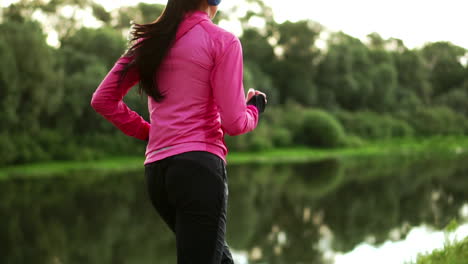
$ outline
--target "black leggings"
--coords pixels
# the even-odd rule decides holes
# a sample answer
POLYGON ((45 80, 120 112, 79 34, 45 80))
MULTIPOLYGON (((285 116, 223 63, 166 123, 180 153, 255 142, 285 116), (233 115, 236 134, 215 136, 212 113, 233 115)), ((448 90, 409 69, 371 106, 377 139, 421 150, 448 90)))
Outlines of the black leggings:
POLYGON ((193 151, 176 155, 145 165, 145 172, 149 196, 154 207, 163 220, 175 234, 176 238, 178 264, 230 264, 234 263, 225 239, 228 190, 226 167, 224 161, 217 156, 208 152, 198 151, 193 151))

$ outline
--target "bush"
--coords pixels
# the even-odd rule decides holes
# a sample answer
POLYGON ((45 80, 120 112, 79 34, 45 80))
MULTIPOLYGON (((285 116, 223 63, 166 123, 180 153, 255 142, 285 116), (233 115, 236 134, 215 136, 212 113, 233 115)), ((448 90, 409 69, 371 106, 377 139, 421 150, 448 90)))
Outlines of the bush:
POLYGON ((392 118, 388 119, 387 124, 389 125, 390 133, 390 134, 392 138, 397 137, 399 138, 410 137, 414 135, 414 129, 406 122, 405 121, 392 118))
POLYGON ((225 137, 224 139, 228 149, 228 151, 246 151, 248 147, 247 138, 250 135, 231 136, 225 135, 225 137))
POLYGON ((414 134, 414 130, 406 121, 398 119, 389 115, 376 113, 374 112, 362 111, 364 112, 357 112, 353 113, 347 112, 340 112, 336 113, 337 118, 341 121, 347 133, 366 139, 376 140, 377 139, 386 139, 398 137, 400 138, 405 137, 409 137, 414 134))
POLYGON ((249 148, 249 150, 254 151, 261 151, 270 149, 273 147, 272 143, 268 138, 260 136, 253 136, 250 143, 249 148))
POLYGON ((435 99, 435 103, 440 106, 445 106, 449 107, 453 110, 458 113, 464 114, 468 114, 468 89, 465 89, 461 88, 459 89, 454 89, 447 92, 439 96, 435 99))
POLYGON ((359 136, 353 135, 347 135, 344 141, 344 146, 347 147, 352 148, 356 147, 360 147, 364 145, 365 145, 365 141, 361 138, 359 136))
POLYGON ((0 167, 5 166, 13 162, 17 159, 17 150, 14 143, 9 133, 3 132, 4 133, 0 133, 0 167))
POLYGON ((47 152, 47 149, 42 148, 38 143, 35 138, 29 135, 25 132, 17 132, 14 136, 10 137, 15 147, 16 156, 14 161, 12 161, 13 164, 17 164, 34 162, 51 160, 50 153, 47 152))
POLYGON ((270 135, 270 130, 268 126, 262 122, 255 130, 255 132, 236 136, 225 136, 225 141, 228 147, 229 151, 260 151, 267 150, 273 148, 272 138, 270 135))
POLYGON ((309 110, 304 113, 302 123, 302 127, 298 135, 298 142, 299 142, 307 146, 329 148, 337 147, 344 144, 345 135, 344 130, 340 122, 336 120, 333 116, 326 112, 321 110, 309 110))
POLYGON ((291 132, 292 132, 293 136, 298 133, 302 129, 303 123, 304 114, 307 110, 300 105, 296 103, 293 101, 288 101, 285 106, 279 109, 280 113, 282 114, 277 117, 280 119, 280 124, 291 132))
POLYGON ((447 107, 426 107, 424 108, 420 108, 413 113, 410 114, 408 122, 412 125, 418 135, 424 136, 445 135, 461 135, 468 132, 468 120, 461 115, 455 112, 451 109, 447 107))
POLYGON ((252 133, 248 138, 248 150, 255 151, 260 151, 267 150, 273 148, 272 138, 271 138, 270 134, 270 130, 267 124, 265 123, 261 123, 263 124, 259 124, 255 131, 255 133, 252 133))
MULTIPOLYGON (((300 123, 299 125, 293 125, 301 121, 297 119, 298 114, 297 113, 302 111, 293 111, 298 109, 294 108, 269 106, 267 110, 260 118, 259 125, 260 129, 265 126, 268 131, 268 137, 271 137, 271 142, 272 146, 277 147, 288 147, 292 145, 293 141, 293 133, 295 127, 300 127, 300 123), (295 117, 294 112, 296 112, 295 117)), ((252 134, 257 134, 259 129, 256 129, 252 134)))
POLYGON ((284 127, 277 127, 272 129, 272 142, 274 147, 288 147, 292 145, 292 135, 291 131, 284 127))

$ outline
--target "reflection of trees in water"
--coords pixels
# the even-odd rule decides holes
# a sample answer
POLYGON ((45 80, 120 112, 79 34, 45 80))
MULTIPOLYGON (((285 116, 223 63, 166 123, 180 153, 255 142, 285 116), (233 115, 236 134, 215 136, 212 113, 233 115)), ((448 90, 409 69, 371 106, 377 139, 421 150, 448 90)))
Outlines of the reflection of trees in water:
MULTIPOLYGON (((432 159, 428 157, 414 161, 398 158, 374 158, 340 161, 334 159, 302 164, 248 165, 228 167, 229 185, 228 240, 233 249, 254 251, 263 253, 252 263, 325 263, 321 251, 316 247, 325 224, 333 233, 333 250, 348 251, 372 235, 378 244, 388 238, 389 232, 406 224, 411 226, 425 223, 441 228, 456 216, 461 205, 467 201, 468 166, 462 157, 454 160, 432 159)), ((3 217, 0 232, 0 263, 50 263, 58 260, 63 263, 175 263, 174 238, 156 214, 148 201, 142 171, 115 175, 98 175, 94 173, 39 179, 15 179, 0 181, 0 213, 3 217)))
MULTIPOLYGON (((458 186, 468 187, 468 179, 459 176, 465 174, 468 167, 463 158, 452 160, 443 160, 427 158, 415 162, 407 163, 395 159, 389 171, 380 173, 372 168, 379 167, 379 160, 373 160, 373 165, 359 162, 355 166, 362 167, 352 170, 361 175, 345 172, 347 181, 331 195, 323 198, 320 202, 325 214, 325 222, 334 233, 334 250, 348 251, 371 235, 377 244, 383 242, 389 238, 389 233, 392 229, 400 228, 406 224, 413 226, 425 223, 440 229, 444 227, 451 219, 458 216, 457 210, 468 200, 468 195, 458 186), (436 193, 440 193, 440 197, 436 202, 434 198, 436 193), (453 188, 455 181, 459 189, 453 188)), ((402 237, 406 235, 403 229, 402 237)))
POLYGON ((153 211, 147 199, 141 172, 136 173, 113 175, 109 177, 88 175, 81 175, 40 179, 24 179, 0 181, 0 215, 2 215, 2 224, 0 228, 0 252, 1 250, 0 263, 128 263, 175 263, 175 255, 173 247, 172 236, 153 211))
MULTIPOLYGON (((377 244, 388 239, 390 231, 405 226, 413 226, 425 223, 440 229, 458 214, 458 210, 468 199, 466 192, 468 185, 466 157, 451 160, 426 157, 415 160, 396 158, 372 158, 346 161, 342 163, 336 160, 328 160, 303 164, 233 166, 230 171, 230 186, 231 190, 229 231, 233 247, 240 249, 257 247, 261 249, 262 257, 259 262, 277 263, 306 261, 323 264, 321 253, 316 248, 319 237, 319 228, 322 222, 333 232, 333 241, 332 248, 337 251, 348 251, 371 236, 377 244), (280 248, 278 241, 271 238, 278 237, 278 230, 286 232, 287 241, 280 248), (306 211, 311 213, 310 219, 304 221, 306 211)), ((401 229, 402 239, 408 230, 401 229)))
POLYGON ((318 226, 313 223, 311 214, 318 208, 317 197, 324 195, 333 190, 341 180, 341 168, 336 160, 326 160, 324 161, 297 165, 283 164, 268 166, 262 165, 234 166, 229 170, 230 184, 230 198, 229 238, 233 247, 241 249, 261 248, 262 256, 259 261, 263 263, 323 263, 321 253, 316 247, 316 243, 319 238, 318 226))

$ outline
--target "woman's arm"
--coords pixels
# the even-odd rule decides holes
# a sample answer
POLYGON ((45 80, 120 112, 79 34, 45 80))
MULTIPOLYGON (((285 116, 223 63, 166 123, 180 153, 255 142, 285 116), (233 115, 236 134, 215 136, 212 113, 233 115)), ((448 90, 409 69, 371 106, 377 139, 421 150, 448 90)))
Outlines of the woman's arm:
POLYGON ((226 48, 224 52, 219 58, 215 58, 215 65, 212 71, 211 78, 211 82, 214 99, 220 111, 222 127, 227 134, 232 136, 246 133, 255 129, 258 122, 258 109, 252 105, 246 105, 245 96, 243 85, 243 62, 241 42, 235 37, 226 48))
POLYGON ((135 85, 139 80, 139 75, 136 69, 130 69, 122 80, 119 87, 120 72, 131 59, 130 57, 120 57, 117 61, 114 66, 100 84, 92 96, 91 105, 94 109, 127 135, 143 140, 147 140, 149 136, 150 124, 146 121, 137 113, 131 110, 123 101, 123 97, 128 93, 129 89, 135 85))

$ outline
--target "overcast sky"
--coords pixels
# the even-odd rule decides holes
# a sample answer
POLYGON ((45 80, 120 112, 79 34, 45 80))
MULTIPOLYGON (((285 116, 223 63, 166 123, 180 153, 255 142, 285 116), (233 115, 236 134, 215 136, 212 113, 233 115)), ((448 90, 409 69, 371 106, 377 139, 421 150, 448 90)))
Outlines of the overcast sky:
MULTIPOLYGON (((364 38, 368 33, 377 32, 385 38, 393 37, 402 39, 409 48, 420 47, 426 42, 443 41, 450 41, 457 45, 468 48, 468 17, 467 13, 468 7, 468 0, 381 0, 286 0, 265 0, 266 5, 272 6, 277 22, 282 22, 286 20, 296 21, 302 19, 310 19, 318 22, 330 30, 337 31, 341 30, 355 37, 364 38)), ((166 4, 167 0, 95 0, 109 10, 124 5, 134 5, 140 2, 166 4)), ((245 6, 245 2, 241 0, 223 0, 220 6, 220 10, 226 10, 234 5, 245 6)), ((239 27, 234 23, 229 24, 225 23, 220 25, 235 33, 239 33, 239 27)), ((15 0, 0 0, 4 5, 15 0)))
MULTIPOLYGON (((442 41, 450 41, 457 45, 468 48, 468 0, 462 0, 378 0, 279 0, 266 0, 265 3, 273 8, 276 19, 279 23, 286 20, 296 21, 302 19, 311 19, 320 23, 329 29, 337 31, 341 30, 355 37, 364 38, 368 33, 377 32, 385 38, 393 37, 402 39, 408 47, 418 47, 427 42, 442 41)), ((116 8, 121 5, 130 5, 139 2, 134 0, 96 0, 108 9, 116 8)), ((235 4, 240 5, 245 1, 239 0, 234 1, 224 0, 220 6, 220 10, 226 9, 235 4)), ((145 0, 141 2, 166 4, 166 0, 145 0)), ((237 31, 233 27, 231 31, 237 31)))

